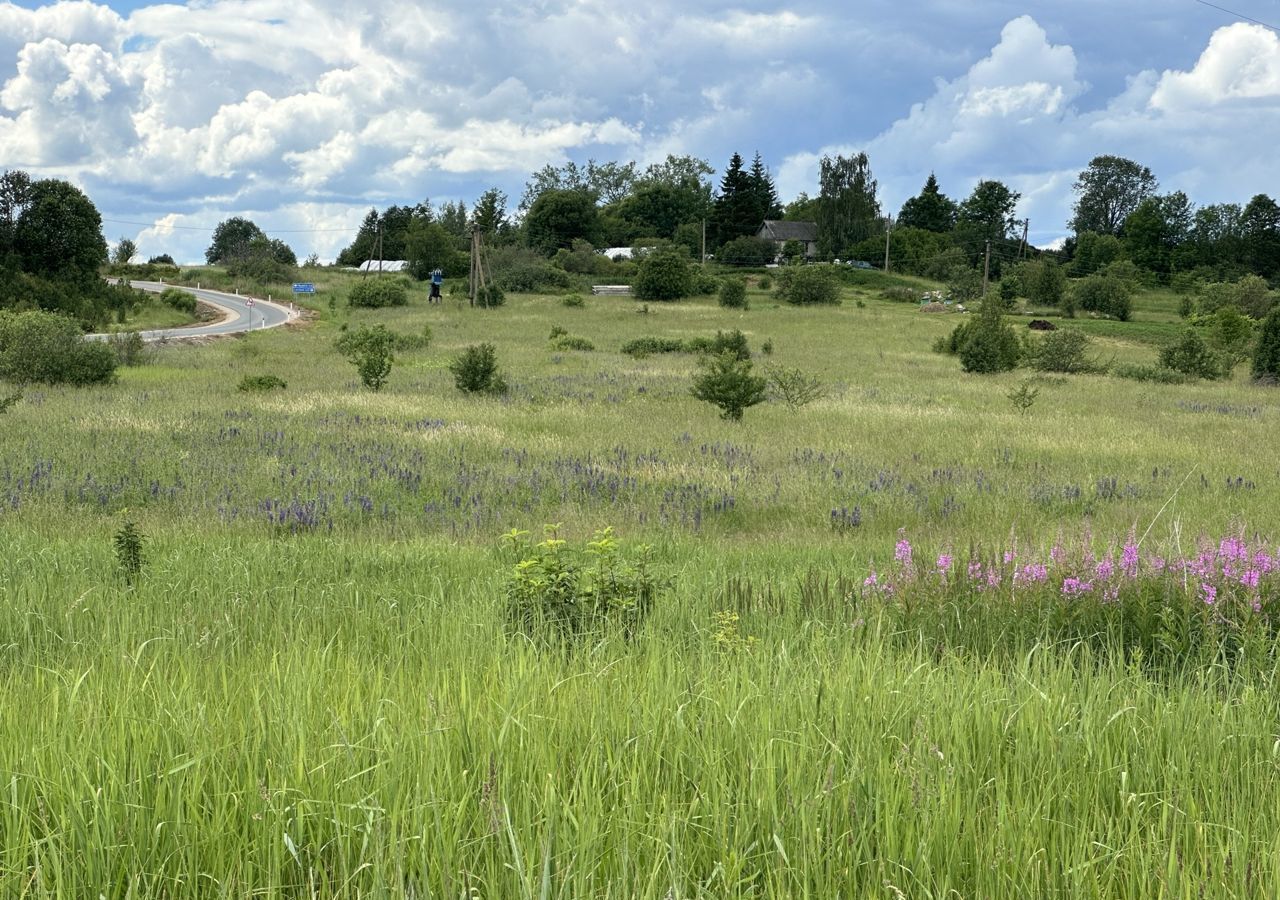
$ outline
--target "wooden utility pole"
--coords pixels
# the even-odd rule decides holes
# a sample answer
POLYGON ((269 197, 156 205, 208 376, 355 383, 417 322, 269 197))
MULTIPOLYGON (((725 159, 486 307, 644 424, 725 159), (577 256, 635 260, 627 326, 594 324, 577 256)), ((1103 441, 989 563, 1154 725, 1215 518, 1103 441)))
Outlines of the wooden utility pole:
POLYGON ((701 265, 705 270, 706 264, 706 221, 704 217, 702 221, 701 236, 701 265))
POLYGON ((982 296, 985 298, 988 289, 989 277, 990 261, 991 241, 987 239, 986 244, 982 296))
MULTIPOLYGON (((382 232, 381 223, 379 222, 376 234, 375 242, 379 261, 379 272, 381 275, 382 267, 382 232)), ((362 279, 368 275, 372 268, 373 255, 375 251, 371 245, 368 259, 362 268, 362 279)))
POLYGON ((485 273, 481 258, 482 242, 480 228, 475 228, 472 232, 470 271, 470 291, 469 296, 470 306, 474 307, 481 291, 485 286, 486 282, 485 273))
POLYGON ((1024 220, 1024 230, 1020 247, 1019 256, 1019 260, 1023 259, 1028 245, 1029 229, 1029 218, 1024 220))
POLYGON ((890 270, 890 238, 893 225, 893 221, 892 217, 886 217, 886 231, 885 250, 883 271, 887 274, 890 270))

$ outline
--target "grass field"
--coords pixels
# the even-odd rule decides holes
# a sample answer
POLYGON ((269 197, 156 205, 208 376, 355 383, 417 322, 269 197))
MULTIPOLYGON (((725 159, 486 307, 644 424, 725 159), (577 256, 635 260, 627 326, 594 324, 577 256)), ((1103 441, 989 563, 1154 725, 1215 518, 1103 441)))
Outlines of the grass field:
MULTIPOLYGON (((32 388, 0 420, 0 773, 0 893, 17 897, 1270 897, 1280 883, 1280 705, 1269 647, 1241 666, 1219 657, 1154 668, 1107 635, 1068 641, 1032 623, 1003 639, 998 608, 936 604, 944 639, 917 626, 933 607, 903 617, 858 589, 870 570, 892 567, 896 542, 909 537, 921 553, 1046 552, 1059 539, 1105 549, 1144 534, 1143 552, 1186 550, 1201 535, 1276 535, 1278 391, 1234 381, 1170 386, 1089 375, 1036 380, 1037 400, 1023 413, 1007 397, 1029 374, 974 377, 929 348, 959 319, 881 300, 874 278, 849 289, 840 308, 793 309, 753 287, 748 312, 720 309, 710 297, 668 305, 598 297, 572 309, 553 297, 513 296, 501 310, 472 310, 456 299, 386 311, 348 312, 343 276, 320 270, 314 318, 301 326, 191 347, 169 347, 103 389, 32 388), (502 586, 516 559, 499 536, 551 523, 573 542, 612 525, 627 549, 646 541, 668 586, 641 632, 551 652, 504 630, 502 586), (639 336, 699 337, 734 327, 747 333, 757 366, 796 366, 825 379, 829 396, 793 414, 777 402, 754 407, 735 425, 689 395, 692 355, 622 356, 620 344, 639 336), (386 390, 371 394, 332 345, 342 328, 378 321, 406 334, 431 326, 431 346, 399 355, 386 390), (512 390, 501 399, 460 396, 446 366, 467 344, 494 343, 512 390), (128 518, 146 535, 144 572, 133 587, 120 578, 111 538, 128 518), (554 325, 592 341, 595 352, 555 352, 547 339, 554 325), (241 394, 239 379, 269 372, 289 382, 284 392, 241 394)), ((1140 297, 1133 324, 1088 323, 1106 359, 1154 364, 1161 334, 1178 332, 1168 297, 1140 297)))

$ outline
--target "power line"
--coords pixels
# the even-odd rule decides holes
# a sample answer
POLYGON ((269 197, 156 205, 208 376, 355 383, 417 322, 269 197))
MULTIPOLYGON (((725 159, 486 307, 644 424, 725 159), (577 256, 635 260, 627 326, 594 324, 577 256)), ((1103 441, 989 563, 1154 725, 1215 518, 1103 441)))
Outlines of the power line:
POLYGON ((1208 1, 1209 0, 1195 0, 1198 4, 1209 7, 1234 17, 1240 19, 1262 26, 1274 31, 1280 32, 1280 28, 1255 18, 1239 13, 1235 11, 1208 1))
MULTIPOLYGON (((136 226, 146 228, 187 230, 213 233, 216 227, 169 224, 161 222, 142 222, 104 218, 100 220, 105 223, 136 226)), ((291 234, 346 233, 356 230, 359 226, 352 227, 315 229, 285 229, 263 228, 262 231, 276 234, 291 234)))

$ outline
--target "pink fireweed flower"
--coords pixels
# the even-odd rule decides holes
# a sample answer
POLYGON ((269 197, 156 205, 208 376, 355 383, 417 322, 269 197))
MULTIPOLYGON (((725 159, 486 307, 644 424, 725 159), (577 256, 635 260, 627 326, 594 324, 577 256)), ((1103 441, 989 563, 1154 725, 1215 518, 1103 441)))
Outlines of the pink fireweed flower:
POLYGON ((1022 568, 1021 573, 1024 580, 1036 583, 1041 583, 1047 580, 1047 567, 1043 564, 1037 563, 1027 565, 1022 568))
POLYGON ((1000 572, 994 566, 987 571, 986 582, 988 587, 995 588, 1000 586, 1002 580, 1000 572))
POLYGON ((1069 577, 1063 580, 1062 589, 1062 595, 1068 597, 1074 597, 1091 591, 1093 586, 1092 583, 1073 577, 1069 577))
POLYGON ((1248 569, 1240 575, 1240 583, 1246 587, 1257 590, 1260 578, 1260 572, 1256 569, 1248 569))
POLYGON ((1098 577, 1104 580, 1110 579, 1115 567, 1109 559, 1105 559, 1096 564, 1095 571, 1098 577))
POLYGON ((1201 582, 1201 589, 1203 602, 1207 605, 1214 605, 1216 602, 1217 592, 1217 588, 1208 582, 1201 582))
POLYGON ((1157 557, 1152 560, 1152 566, 1155 572, 1159 573, 1164 571, 1168 565, 1166 561, 1163 557, 1157 557))
POLYGON ((951 555, 946 554, 942 554, 937 557, 936 566, 938 573, 944 575, 948 573, 952 565, 953 559, 951 555))
POLYGON ((1218 553, 1222 557, 1233 560, 1238 560, 1247 559, 1248 552, 1246 544, 1242 539, 1233 536, 1224 538, 1220 541, 1218 553))
POLYGON ((1017 557, 1016 549, 1011 549, 1004 552, 1003 556, 1003 560, 1006 565, 1014 562, 1017 557))
POLYGON ((983 567, 980 561, 970 561, 967 567, 967 573, 970 580, 978 580, 981 576, 983 567))
POLYGON ((1276 560, 1272 557, 1264 550, 1260 550, 1253 556, 1253 565, 1262 573, 1270 573, 1276 566, 1276 560))
POLYGON ((910 543, 907 539, 903 538, 896 543, 894 556, 895 560, 905 568, 910 568, 912 561, 912 547, 910 543))
POLYGON ((1060 542, 1058 542, 1051 548, 1050 555, 1050 560, 1056 564, 1061 563, 1065 555, 1065 551, 1060 542))
POLYGON ((1126 543, 1123 548, 1122 555, 1121 566, 1126 576, 1131 579, 1136 577, 1139 561, 1139 551, 1131 535, 1130 539, 1126 543))
POLYGON ((1104 589, 1103 596, 1103 602, 1112 603, 1118 602, 1118 596, 1120 588, 1119 585, 1113 584, 1104 589))
POLYGON ((878 575, 873 569, 863 582, 863 588, 876 589, 879 585, 878 575))

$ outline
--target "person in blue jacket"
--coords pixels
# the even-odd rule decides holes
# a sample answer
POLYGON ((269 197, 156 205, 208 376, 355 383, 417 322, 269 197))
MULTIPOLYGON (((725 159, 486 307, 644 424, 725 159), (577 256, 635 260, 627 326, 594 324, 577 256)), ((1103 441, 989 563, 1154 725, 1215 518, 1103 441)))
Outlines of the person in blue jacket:
POLYGON ((431 284, 429 296, 429 302, 438 303, 442 302, 443 273, 438 267, 431 272, 431 284))

